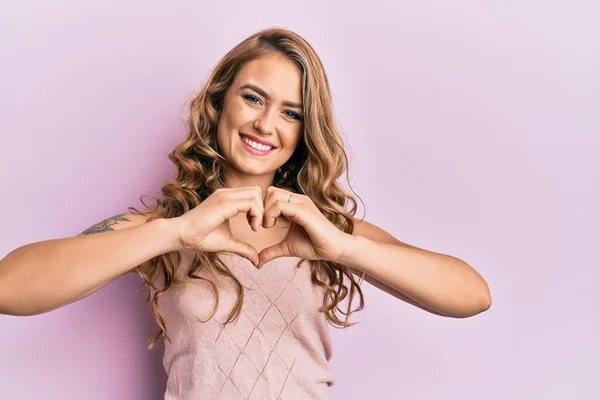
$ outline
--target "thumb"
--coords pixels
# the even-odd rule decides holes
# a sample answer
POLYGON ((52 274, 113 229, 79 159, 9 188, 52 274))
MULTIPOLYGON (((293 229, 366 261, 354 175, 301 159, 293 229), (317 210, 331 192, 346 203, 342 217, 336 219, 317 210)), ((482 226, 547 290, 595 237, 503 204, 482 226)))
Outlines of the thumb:
POLYGON ((291 256, 288 245, 286 240, 284 240, 279 243, 266 248, 262 250, 259 254, 259 261, 258 268, 260 268, 267 263, 278 257, 291 256))
POLYGON ((234 239, 232 239, 228 245, 225 250, 226 251, 232 252, 241 256, 251 261, 254 266, 257 266, 259 262, 259 256, 255 248, 248 244, 234 239))

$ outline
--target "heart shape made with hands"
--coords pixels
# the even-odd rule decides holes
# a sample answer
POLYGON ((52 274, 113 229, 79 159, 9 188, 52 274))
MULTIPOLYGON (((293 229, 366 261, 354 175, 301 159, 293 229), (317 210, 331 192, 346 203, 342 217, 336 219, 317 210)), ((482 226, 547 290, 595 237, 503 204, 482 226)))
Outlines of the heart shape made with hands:
MULTIPOLYGON (((264 200, 264 211, 259 225, 266 229, 274 227, 278 218, 283 215, 290 220, 290 226, 284 239, 275 245, 269 246, 258 252, 258 264, 254 264, 259 268, 277 257, 297 257, 309 260, 335 260, 341 254, 341 250, 350 236, 338 228, 327 219, 308 196, 291 192, 287 190, 271 186, 267 190, 267 195, 264 200)), ((252 216, 247 219, 251 227, 256 225, 258 216, 252 216)))

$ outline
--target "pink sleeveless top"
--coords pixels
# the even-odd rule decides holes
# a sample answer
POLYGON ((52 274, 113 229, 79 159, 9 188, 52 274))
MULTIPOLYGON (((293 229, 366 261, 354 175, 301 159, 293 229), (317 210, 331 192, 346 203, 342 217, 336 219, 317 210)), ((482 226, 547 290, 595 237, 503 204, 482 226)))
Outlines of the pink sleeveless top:
MULTIPOLYGON (((279 257, 257 270, 248 259, 232 253, 220 253, 219 257, 231 270, 245 288, 244 304, 239 319, 223 327, 236 299, 236 287, 230 279, 219 276, 215 277, 202 269, 196 274, 209 279, 217 285, 219 292, 219 305, 215 315, 209 319, 215 303, 215 294, 208 281, 194 280, 173 286, 159 298, 159 304, 171 342, 165 341, 164 367, 168 377, 164 400, 215 399, 258 399, 262 400, 329 399, 328 388, 334 382, 328 363, 331 357, 331 344, 328 325, 323 313, 318 310, 323 301, 323 290, 311 282, 309 262, 303 262, 298 269, 299 257, 279 257)), ((183 251, 181 271, 185 277, 193 258, 193 251, 183 251)))

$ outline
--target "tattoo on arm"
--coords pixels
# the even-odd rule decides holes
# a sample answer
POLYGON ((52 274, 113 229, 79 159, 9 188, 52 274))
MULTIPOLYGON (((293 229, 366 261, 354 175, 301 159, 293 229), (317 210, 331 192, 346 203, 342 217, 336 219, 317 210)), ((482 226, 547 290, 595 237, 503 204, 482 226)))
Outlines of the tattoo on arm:
POLYGON ((82 234, 87 235, 104 232, 111 231, 115 230, 111 226, 123 221, 129 222, 129 219, 123 216, 126 214, 120 214, 106 219, 96 224, 82 232, 82 234))

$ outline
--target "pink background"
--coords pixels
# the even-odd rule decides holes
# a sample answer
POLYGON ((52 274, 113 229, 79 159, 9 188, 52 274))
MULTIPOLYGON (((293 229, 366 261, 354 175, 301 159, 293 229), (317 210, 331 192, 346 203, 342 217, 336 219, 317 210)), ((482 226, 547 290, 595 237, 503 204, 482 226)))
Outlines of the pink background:
MULTIPOLYGON (((224 53, 250 33, 269 26, 286 26, 305 36, 321 55, 330 76, 337 116, 350 146, 353 183, 367 206, 366 218, 409 243, 462 258, 481 272, 491 285, 494 303, 489 312, 466 320, 441 318, 413 308, 370 286, 365 287, 367 306, 358 326, 346 331, 332 330, 335 345, 332 364, 337 384, 330 390, 333 399, 598 399, 599 343, 598 246, 600 190, 600 7, 597 1, 412 2, 370 1, 367 6, 341 1, 178 2, 57 0, 52 2, 0 2, 0 256, 29 242, 74 235, 98 221, 138 204, 141 193, 154 193, 174 173, 166 154, 184 135, 185 104, 224 53)), ((0 399, 162 399, 164 379, 159 352, 146 353, 145 341, 154 328, 142 295, 131 296, 141 282, 134 276, 117 281, 91 297, 47 314, 31 317, 0 316, 0 399)))

